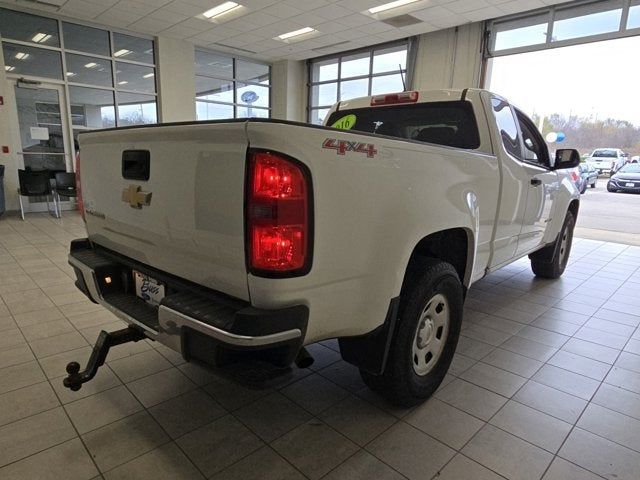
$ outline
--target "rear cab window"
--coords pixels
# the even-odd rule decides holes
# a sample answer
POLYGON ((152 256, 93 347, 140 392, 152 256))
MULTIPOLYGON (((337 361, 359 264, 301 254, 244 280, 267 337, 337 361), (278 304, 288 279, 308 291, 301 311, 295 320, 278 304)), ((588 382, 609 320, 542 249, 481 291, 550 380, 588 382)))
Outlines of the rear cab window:
POLYGON ((601 150, 596 150, 592 153, 592 157, 613 158, 617 158, 617 152, 614 150, 599 149, 601 150))
POLYGON ((327 125, 345 128, 343 124, 348 124, 348 130, 383 135, 410 140, 465 149, 477 149, 480 145, 480 137, 472 105, 466 101, 452 101, 450 102, 435 102, 404 105, 395 105, 344 110, 334 112, 327 121, 327 125))

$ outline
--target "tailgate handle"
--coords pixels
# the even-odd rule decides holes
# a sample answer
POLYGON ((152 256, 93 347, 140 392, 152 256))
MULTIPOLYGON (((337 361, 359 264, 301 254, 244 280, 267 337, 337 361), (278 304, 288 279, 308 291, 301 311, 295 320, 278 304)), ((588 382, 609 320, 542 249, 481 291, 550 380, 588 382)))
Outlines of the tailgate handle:
POLYGON ((122 175, 124 179, 148 181, 150 176, 150 152, 147 150, 125 150, 122 154, 122 175))

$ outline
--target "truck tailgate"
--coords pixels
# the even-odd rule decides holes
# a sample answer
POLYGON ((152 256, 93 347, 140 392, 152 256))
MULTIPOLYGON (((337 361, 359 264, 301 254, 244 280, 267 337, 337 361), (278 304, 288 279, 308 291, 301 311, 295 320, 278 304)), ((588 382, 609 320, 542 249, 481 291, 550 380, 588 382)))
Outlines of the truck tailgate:
MULTIPOLYGON (((82 190, 89 238, 96 243, 138 261, 169 273, 244 300, 249 300, 244 245, 244 192, 247 139, 245 122, 173 125, 94 132, 80 135, 82 190), (149 151, 149 180, 141 179, 123 171, 123 155, 124 151, 149 151), (151 194, 149 205, 138 205, 133 194, 137 190, 151 194), (127 202, 123 197, 124 189, 129 195, 127 202)), ((132 153, 131 159, 145 158, 145 153, 132 153)))

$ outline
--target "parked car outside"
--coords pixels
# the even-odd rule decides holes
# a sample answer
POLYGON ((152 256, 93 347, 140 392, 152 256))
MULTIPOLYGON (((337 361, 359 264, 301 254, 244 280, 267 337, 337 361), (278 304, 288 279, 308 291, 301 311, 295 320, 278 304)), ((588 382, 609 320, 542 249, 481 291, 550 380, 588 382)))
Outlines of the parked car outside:
POLYGON ((640 156, 633 156, 631 159, 630 163, 640 163, 640 156))
POLYGON ((616 192, 620 191, 625 192, 640 192, 640 163, 630 163, 625 165, 616 173, 611 177, 607 184, 607 190, 610 192, 616 192))
POLYGON ((593 151, 587 162, 597 170, 599 174, 606 173, 613 174, 626 163, 626 158, 625 154, 621 149, 613 148, 600 148, 593 151))
POLYGON ((595 189, 598 177, 598 173, 596 169, 592 166, 587 163, 582 163, 578 166, 581 179, 581 183, 579 187, 580 194, 586 191, 587 185, 595 189))

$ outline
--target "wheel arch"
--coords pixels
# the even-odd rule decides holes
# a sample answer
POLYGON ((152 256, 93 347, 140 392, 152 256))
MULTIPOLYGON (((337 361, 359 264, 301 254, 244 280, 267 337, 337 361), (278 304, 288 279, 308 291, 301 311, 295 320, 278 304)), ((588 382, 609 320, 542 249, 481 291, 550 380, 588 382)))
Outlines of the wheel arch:
POLYGON ((474 233, 469 228, 457 227, 431 233, 420 240, 414 247, 407 264, 402 284, 401 295, 423 269, 425 258, 435 258, 451 264, 458 274, 459 278, 465 289, 469 286, 474 264, 476 249, 476 241, 474 233))

